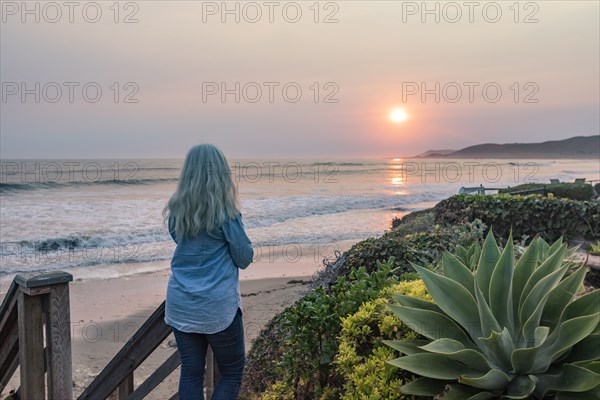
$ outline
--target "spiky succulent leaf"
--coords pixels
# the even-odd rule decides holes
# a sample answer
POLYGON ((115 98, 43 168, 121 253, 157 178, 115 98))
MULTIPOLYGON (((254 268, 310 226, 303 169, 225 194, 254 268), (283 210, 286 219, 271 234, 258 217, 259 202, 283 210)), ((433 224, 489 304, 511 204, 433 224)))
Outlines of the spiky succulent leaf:
POLYGON ((445 380, 450 380, 457 379, 462 375, 467 375, 469 374, 476 375, 478 371, 472 369, 457 361, 452 360, 442 354, 430 353, 426 352, 409 355, 389 361, 391 365, 407 370, 424 377, 445 380))
POLYGON ((475 288, 477 304, 478 305, 479 317, 481 325, 481 332, 483 337, 488 337, 492 331, 498 332, 502 330, 500 325, 493 314, 489 306, 485 300, 481 291, 476 282, 475 288))
POLYGON ((561 316, 559 323, 561 323, 572 318, 583 315, 588 315, 596 313, 600 310, 600 290, 595 290, 578 298, 569 304, 567 306, 561 316))
POLYGON ((552 373, 535 375, 538 381, 533 394, 539 398, 545 397, 550 391, 571 392, 582 393, 593 389, 600 383, 600 375, 594 372, 582 367, 570 364, 564 364, 557 373, 552 373))
POLYGON ((586 272, 586 268, 582 266, 557 285, 549 294, 546 306, 543 311, 540 323, 552 329, 556 328, 559 319, 567 305, 573 301, 583 283, 586 272))
POLYGON ((507 387, 505 397, 508 399, 528 399, 533 392, 535 388, 537 383, 537 379, 530 375, 520 375, 513 379, 507 387))
POLYGON ((472 347, 473 345, 471 340, 463 329, 450 318, 444 314, 426 309, 422 309, 393 305, 389 305, 390 309, 410 328, 416 332, 430 339, 434 340, 442 338, 451 338, 461 342, 468 347, 472 347))
POLYGON ((414 308, 418 308, 425 309, 437 312, 443 314, 443 311, 435 304, 429 301, 418 298, 405 295, 396 295, 392 298, 403 306, 414 308))
POLYGON ((512 287, 512 283, 514 268, 514 247, 511 233, 508 239, 507 244, 502 253, 492 273, 489 288, 489 304, 493 314, 502 327, 506 327, 513 336, 515 332, 513 320, 512 287))
POLYGON ((489 337, 485 338, 480 338, 479 342, 478 342, 484 353, 488 355, 493 363, 501 367, 506 371, 511 371, 511 355, 515 348, 513 340, 507 328, 504 328, 500 333, 492 331, 489 337))
POLYGON ((413 340, 406 341, 392 340, 384 340, 383 343, 400 352, 407 355, 427 352, 419 347, 431 343, 427 340, 415 339, 413 340))
POLYGON ((494 237, 492 231, 490 230, 484 242, 477 269, 475 275, 479 286, 484 296, 489 305, 489 287, 492 274, 498 260, 501 255, 494 237))
POLYGON ((440 393, 445 389, 446 385, 453 381, 447 381, 428 378, 419 378, 402 386, 401 391, 402 393, 420 396, 434 396, 440 393))
POLYGON ((413 264, 413 267, 417 272, 425 284, 429 293, 437 305, 451 318, 464 328, 473 337, 479 336, 481 332, 478 317, 478 308, 475 299, 467 289, 452 279, 439 275, 427 269, 413 264))
POLYGON ((447 385, 445 391, 434 398, 436 400, 479 400, 498 399, 498 393, 489 392, 483 391, 481 389, 459 384, 453 385, 447 385))
POLYGON ((570 363, 574 363, 584 361, 591 361, 600 359, 600 334, 594 333, 588 336, 578 343, 572 347, 571 351, 568 356, 565 360, 565 362, 570 363))
POLYGON ((539 259, 539 253, 538 249, 540 245, 540 240, 536 237, 527 248, 516 264, 513 277, 513 308, 514 312, 513 315, 518 315, 520 300, 524 288, 529 278, 537 266, 539 259))
POLYGON ((469 259, 468 260, 467 266, 470 270, 475 271, 480 257, 481 251, 481 247, 478 242, 474 242, 469 249, 468 254, 469 259))
POLYGON ((557 393, 553 400, 581 400, 600 399, 600 384, 592 390, 583 393, 565 392, 561 392, 557 393))
POLYGON ((468 249, 467 249, 461 245, 457 245, 455 248, 454 252, 454 256, 458 259, 464 264, 467 265, 469 260, 468 255, 468 249))
POLYGON ((527 315, 521 315, 524 303, 528 296, 535 286, 541 279, 555 271, 561 267, 562 261, 566 252, 566 245, 551 254, 547 259, 545 259, 539 267, 535 269, 528 279, 523 289, 519 302, 519 318, 521 325, 526 321, 527 315))
POLYGON ((566 265, 541 279, 533 288, 525 300, 519 314, 519 318, 527 318, 520 331, 525 343, 534 341, 534 333, 539 324, 545 305, 551 291, 560 281, 566 272, 567 268, 566 265))
POLYGON ((445 276, 457 282, 470 292, 473 297, 475 296, 474 287, 474 276, 469 268, 453 255, 449 253, 444 253, 442 260, 442 268, 445 276))
POLYGON ((481 389, 490 390, 500 390, 505 388, 511 381, 512 377, 500 370, 496 369, 490 369, 486 374, 479 376, 475 377, 469 376, 462 376, 458 379, 460 383, 473 387, 481 389))
POLYGON ((551 245, 550 246, 548 250, 548 254, 551 254, 563 245, 564 240, 562 236, 558 239, 551 245))
POLYGON ((480 371, 488 371, 491 367, 482 353, 473 349, 467 349, 459 342, 455 340, 446 338, 444 339, 439 339, 422 346, 421 349, 432 353, 445 355, 449 359, 460 362, 472 369, 480 371))

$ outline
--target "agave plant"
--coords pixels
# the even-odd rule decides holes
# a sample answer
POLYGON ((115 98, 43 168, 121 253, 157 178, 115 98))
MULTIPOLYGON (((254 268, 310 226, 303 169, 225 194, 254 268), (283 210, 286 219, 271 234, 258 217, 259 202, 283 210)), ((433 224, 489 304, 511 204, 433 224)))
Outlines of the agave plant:
MULTIPOLYGON (((477 267, 479 260, 481 252, 481 247, 478 242, 474 242, 468 249, 458 244, 455 249, 455 257, 472 271, 477 267)), ((446 258, 448 253, 445 253, 446 258)))
POLYGON ((447 400, 522 399, 590 400, 600 398, 600 290, 580 295, 586 270, 582 265, 569 275, 570 262, 563 262, 569 247, 560 240, 551 245, 538 238, 534 239, 515 264, 514 247, 510 236, 502 253, 490 231, 484 242, 473 272, 461 259, 470 261, 477 250, 459 250, 459 258, 446 252, 442 262, 443 276, 420 266, 413 265, 425 284, 435 303, 407 296, 396 296, 399 305, 388 305, 404 323, 427 339, 404 341, 385 341, 388 345, 406 355, 388 363, 422 376, 400 388, 401 392, 447 400))

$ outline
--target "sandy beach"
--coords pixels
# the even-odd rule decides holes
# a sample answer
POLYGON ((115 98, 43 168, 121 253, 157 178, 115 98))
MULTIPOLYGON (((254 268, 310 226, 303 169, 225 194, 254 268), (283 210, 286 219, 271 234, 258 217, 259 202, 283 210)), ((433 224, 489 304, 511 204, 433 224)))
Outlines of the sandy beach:
MULTIPOLYGON (((77 279, 70 284, 74 396, 78 396, 160 304, 164 301, 170 270, 165 268, 158 271, 105 279, 77 279)), ((307 290, 310 276, 321 267, 312 257, 303 257, 292 263, 287 263, 283 260, 263 260, 252 265, 240 274, 240 280, 247 352, 260 331, 273 316, 295 302, 307 290)), ((155 370, 175 349, 168 343, 174 339, 172 335, 136 370, 135 381, 136 387, 155 370)), ((179 369, 154 390, 149 399, 168 399, 177 389, 179 369)), ((19 386, 18 369, 2 395, 19 386)))

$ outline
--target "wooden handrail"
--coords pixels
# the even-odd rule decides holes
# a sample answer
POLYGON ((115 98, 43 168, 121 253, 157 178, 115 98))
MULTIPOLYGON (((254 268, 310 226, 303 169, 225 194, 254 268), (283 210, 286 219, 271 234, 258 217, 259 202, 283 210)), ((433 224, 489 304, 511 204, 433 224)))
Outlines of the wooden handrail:
POLYGON ((69 290, 68 286, 72 279, 72 275, 61 271, 34 275, 16 275, 0 307, 0 395, 19 364, 20 366, 20 387, 17 393, 24 399, 72 399, 72 374, 69 290), (44 325, 46 345, 44 347, 44 325))
MULTIPOLYGON (((64 400, 73 398, 69 290, 72 275, 60 271, 35 275, 16 275, 0 307, 0 396, 19 365, 20 367, 20 386, 15 397, 25 399, 51 399, 64 400), (44 342, 44 325, 45 329, 45 347, 44 342)), ((116 391, 120 400, 142 400, 181 364, 177 350, 139 386, 134 389, 134 371, 171 333, 171 329, 164 321, 164 301, 78 398, 96 400, 108 398, 116 391)), ((218 370, 212 350, 208 348, 205 381, 207 398, 211 397, 218 375, 218 370)), ((176 392, 170 399, 175 400, 179 397, 176 392)))
POLYGON ((544 186, 543 188, 529 189, 517 191, 515 191, 507 193, 507 194, 514 195, 526 195, 539 194, 547 197, 548 193, 546 187, 544 186))
POLYGON ((18 331, 17 310, 18 286, 13 279, 10 287, 3 300, 0 310, 0 396, 8 382, 14 373, 18 365, 18 331))
MULTIPOLYGON (((80 400, 89 399, 98 400, 107 398, 123 383, 127 384, 126 380, 132 375, 134 371, 167 337, 172 330, 165 323, 163 319, 164 313, 164 301, 136 332, 108 364, 79 397, 80 400)), ((122 398, 130 394, 129 389, 132 389, 133 379, 128 389, 121 385, 119 398, 122 398)))
MULTIPOLYGON (((144 398, 180 365, 179 353, 176 351, 136 389, 134 389, 134 372, 151 353, 168 337, 172 330, 164 321, 164 315, 165 303, 163 302, 136 332, 123 347, 77 399, 82 400, 98 400, 107 398, 117 390, 119 400, 139 400, 144 398)), ((213 353, 209 350, 207 357, 207 364, 205 378, 205 383, 208 399, 214 389, 214 382, 218 378, 213 353)), ((171 399, 177 399, 176 393, 171 399)))

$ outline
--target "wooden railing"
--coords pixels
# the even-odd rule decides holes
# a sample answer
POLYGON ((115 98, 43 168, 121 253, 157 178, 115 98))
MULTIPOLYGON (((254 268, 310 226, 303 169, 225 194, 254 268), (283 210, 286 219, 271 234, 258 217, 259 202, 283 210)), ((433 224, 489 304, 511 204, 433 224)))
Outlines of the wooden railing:
POLYGON ((33 276, 16 275, 0 307, 0 396, 19 364, 20 366, 20 386, 15 397, 26 399, 72 399, 72 375, 69 291, 69 283, 72 279, 72 275, 60 271, 33 276), (45 346, 44 343, 44 325, 45 329, 45 346))
MULTIPOLYGON (((21 384, 14 397, 18 399, 49 399, 64 400, 73 398, 69 294, 68 283, 73 280, 70 274, 62 271, 34 276, 17 276, 13 281, 0 307, 0 395, 19 365, 21 384), (44 324, 46 328, 46 347, 44 347, 44 324), (47 381, 47 398, 44 374, 47 381)), ((142 383, 136 389, 134 385, 134 372, 140 365, 171 334, 171 329, 164 321, 164 301, 153 313, 79 397, 80 400, 100 400, 104 399, 135 400, 143 399, 150 393, 180 365, 179 352, 175 351, 142 383)), ((218 368, 213 354, 209 346, 205 376, 206 397, 211 398, 215 383, 218 379, 218 368)), ((169 399, 179 399, 176 392, 169 399)))
MULTIPOLYGON (((134 389, 134 372, 149 355, 168 337, 172 330, 164 321, 164 313, 165 303, 163 302, 138 330, 80 396, 78 400, 96 400, 105 399, 116 393, 119 400, 139 400, 144 398, 171 374, 181 363, 178 351, 173 352, 163 364, 158 368, 142 383, 134 389)), ((212 394, 214 387, 214 382, 219 378, 213 354, 209 347, 205 377, 205 385, 208 399, 212 394)), ((177 399, 179 394, 175 393, 170 399, 177 399)))

